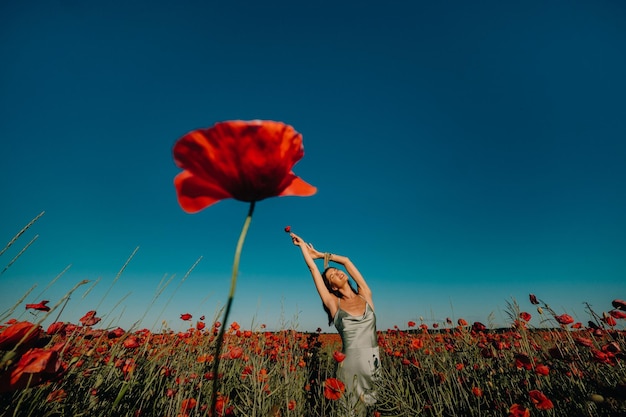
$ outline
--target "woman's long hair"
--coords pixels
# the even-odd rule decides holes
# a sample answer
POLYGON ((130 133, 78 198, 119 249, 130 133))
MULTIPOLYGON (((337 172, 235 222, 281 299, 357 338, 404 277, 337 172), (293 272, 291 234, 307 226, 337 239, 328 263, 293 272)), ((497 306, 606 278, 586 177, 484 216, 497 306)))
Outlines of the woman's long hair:
MULTIPOLYGON (((321 274, 325 285, 329 292, 339 298, 343 298, 342 294, 337 290, 332 289, 327 277, 327 272, 331 269, 338 269, 335 267, 327 267, 321 274)), ((328 318, 328 325, 331 326, 334 324, 334 318, 331 313, 327 306, 322 302, 324 310, 327 314, 328 318)), ((358 291, 354 288, 348 279, 348 284, 354 293, 358 295, 358 291)))

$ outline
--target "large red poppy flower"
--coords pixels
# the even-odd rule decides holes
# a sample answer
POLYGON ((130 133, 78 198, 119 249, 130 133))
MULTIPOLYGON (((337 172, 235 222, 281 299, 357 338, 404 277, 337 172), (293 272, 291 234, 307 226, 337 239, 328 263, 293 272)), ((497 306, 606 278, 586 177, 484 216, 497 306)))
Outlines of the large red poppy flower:
POLYGON ((334 378, 327 378, 324 384, 324 395, 327 399, 332 400, 338 400, 342 395, 345 390, 345 384, 341 380, 334 378))
POLYGON ((177 175, 174 181, 179 203, 186 212, 195 213, 223 199, 231 198, 247 202, 257 201, 276 196, 309 196, 315 194, 316 188, 296 176, 292 171, 293 166, 304 156, 302 136, 291 126, 275 121, 239 121, 220 122, 209 128, 191 131, 178 140, 173 148, 174 162, 185 171, 177 175))

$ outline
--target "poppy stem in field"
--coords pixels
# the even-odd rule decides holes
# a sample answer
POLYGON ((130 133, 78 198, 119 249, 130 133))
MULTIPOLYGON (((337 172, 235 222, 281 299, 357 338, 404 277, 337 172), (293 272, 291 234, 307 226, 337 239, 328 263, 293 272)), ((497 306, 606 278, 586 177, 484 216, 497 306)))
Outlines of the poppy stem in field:
POLYGON ((255 205, 255 201, 250 203, 250 207, 241 232, 236 248, 231 279, 231 284, 228 298, 220 330, 217 338, 213 366, 213 381, 211 401, 211 405, 212 415, 215 415, 215 409, 217 401, 218 385, 219 380, 218 375, 221 352, 223 339, 235 292, 237 280, 239 264, 242 250, 246 235, 250 225, 255 205))

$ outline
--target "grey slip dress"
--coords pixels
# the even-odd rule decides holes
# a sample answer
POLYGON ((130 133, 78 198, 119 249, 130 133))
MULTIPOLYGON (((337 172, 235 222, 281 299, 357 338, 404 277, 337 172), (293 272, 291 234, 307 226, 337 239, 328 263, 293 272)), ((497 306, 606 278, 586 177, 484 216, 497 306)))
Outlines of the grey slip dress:
POLYGON ((352 398, 354 402, 360 399, 365 405, 373 405, 376 400, 374 388, 374 382, 380 363, 379 349, 377 341, 376 326, 376 317, 374 311, 366 300, 365 312, 361 315, 354 316, 341 309, 340 298, 338 308, 334 318, 334 324, 342 339, 342 352, 346 355, 344 360, 338 364, 336 375, 346 386, 346 397, 352 398))

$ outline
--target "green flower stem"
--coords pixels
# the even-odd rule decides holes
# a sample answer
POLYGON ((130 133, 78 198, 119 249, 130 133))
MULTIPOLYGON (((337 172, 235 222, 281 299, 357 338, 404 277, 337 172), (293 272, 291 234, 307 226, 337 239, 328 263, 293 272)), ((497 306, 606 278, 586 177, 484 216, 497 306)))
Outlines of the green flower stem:
POLYGON ((235 254, 231 279, 231 284, 228 298, 220 330, 217 337, 213 365, 213 378, 211 404, 212 415, 216 415, 215 410, 219 385, 218 373, 221 353, 224 335, 233 301, 236 287, 240 259, 243 246, 251 221, 255 205, 254 200, 251 204, 238 241, 235 254))

